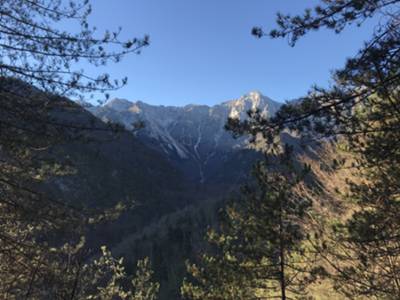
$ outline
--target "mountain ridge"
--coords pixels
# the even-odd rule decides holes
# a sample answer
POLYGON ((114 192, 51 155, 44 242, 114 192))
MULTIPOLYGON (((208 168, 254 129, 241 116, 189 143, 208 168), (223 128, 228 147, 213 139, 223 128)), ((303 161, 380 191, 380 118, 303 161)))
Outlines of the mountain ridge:
MULTIPOLYGON (((136 122, 143 122, 146 126, 135 134, 142 142, 161 153, 170 161, 174 163, 191 181, 203 184, 207 182, 215 182, 216 177, 222 177, 224 166, 233 159, 237 159, 237 155, 242 156, 246 151, 246 138, 234 139, 231 134, 224 129, 228 117, 245 118, 249 110, 258 109, 266 116, 272 116, 280 108, 281 104, 263 95, 259 92, 253 91, 237 99, 229 100, 212 106, 191 104, 180 106, 151 105, 141 101, 132 102, 125 99, 117 98, 112 99, 101 105, 87 108, 90 112, 105 122, 119 123, 129 130, 134 130, 136 122)), ((233 176, 235 181, 245 173, 246 169, 233 176)), ((245 160, 252 161, 255 154, 251 152, 245 160)))
POLYGON ((242 102, 250 99, 254 101, 259 101, 256 99, 260 97, 266 99, 271 102, 278 106, 282 105, 283 103, 276 101, 257 90, 253 90, 246 93, 238 98, 234 98, 229 100, 222 101, 215 104, 204 104, 190 103, 182 105, 174 105, 166 104, 168 105, 160 104, 151 104, 146 102, 142 100, 129 100, 125 98, 116 97, 112 98, 101 104, 97 105, 90 104, 89 102, 84 102, 85 105, 82 105, 83 101, 78 103, 85 107, 113 106, 113 103, 119 102, 122 103, 126 103, 127 105, 142 104, 155 107, 174 108, 202 107, 212 108, 213 107, 223 105, 228 105, 234 103, 242 102))

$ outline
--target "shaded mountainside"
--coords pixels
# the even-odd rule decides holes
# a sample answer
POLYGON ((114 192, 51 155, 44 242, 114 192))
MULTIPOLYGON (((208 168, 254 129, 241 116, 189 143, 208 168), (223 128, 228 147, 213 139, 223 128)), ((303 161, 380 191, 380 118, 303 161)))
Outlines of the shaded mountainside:
POLYGON ((122 99, 113 99, 103 105, 91 107, 87 109, 106 122, 115 122, 124 125, 128 130, 132 130, 138 121, 144 122, 145 128, 138 132, 137 137, 148 146, 163 154, 172 164, 182 171, 185 177, 198 184, 215 184, 216 182, 235 183, 248 174, 248 168, 254 160, 255 156, 253 151, 248 151, 245 139, 235 139, 223 128, 228 117, 246 117, 246 112, 251 109, 259 109, 266 115, 273 115, 281 105, 257 92, 252 92, 242 97, 213 106, 199 105, 187 105, 183 107, 163 106, 157 106, 149 105, 140 101, 132 102, 122 99), (228 173, 225 168, 233 164, 237 166, 228 173))
MULTIPOLYGON (((22 153, 30 153, 26 164, 35 168, 37 174, 29 183, 36 193, 42 194, 53 201, 66 202, 77 209, 86 208, 100 210, 113 207, 120 202, 134 208, 129 210, 116 222, 100 227, 94 236, 88 237, 90 245, 106 244, 110 245, 121 241, 125 235, 139 230, 161 216, 182 208, 194 200, 193 194, 180 171, 178 170, 159 153, 145 145, 130 132, 104 123, 79 105, 67 99, 47 94, 19 81, 3 78, 0 83, 2 99, 2 108, 6 107, 0 115, 1 123, 10 124, 10 127, 3 127, 2 134, 7 134, 14 140, 13 133, 18 134, 18 140, 25 141, 22 148, 17 142, 15 146, 22 153), (21 118, 20 112, 24 112, 21 118)), ((2 158, 13 163, 12 148, 3 145, 0 149, 2 158)))
MULTIPOLYGON (((157 151, 148 147, 130 132, 121 128, 114 130, 74 102, 64 99, 60 99, 52 103, 51 111, 52 119, 58 124, 62 124, 69 132, 70 138, 48 150, 44 155, 60 163, 71 166, 72 173, 51 178, 46 184, 46 191, 55 197, 72 204, 77 207, 86 207, 99 209, 112 207, 120 202, 128 205, 133 204, 133 208, 122 214, 120 218, 112 223, 101 225, 97 228, 95 233, 87 237, 88 242, 91 247, 97 247, 103 244, 111 246, 124 241, 125 237, 141 231, 163 216, 173 213, 199 200, 200 196, 193 192, 193 187, 184 177, 181 171, 176 168, 157 151)), ((130 252, 126 252, 123 256, 129 256, 130 252)))
POLYGON ((102 207, 108 207, 120 201, 128 202, 133 201, 143 205, 152 201, 176 201, 167 204, 168 207, 185 206, 180 201, 179 194, 187 187, 181 172, 172 166, 162 155, 146 146, 130 132, 104 123, 75 102, 48 94, 20 81, 9 78, 1 78, 0 83, 2 110, 0 116, 1 122, 10 126, 2 128, 2 134, 12 133, 20 135, 11 141, 35 138, 44 142, 35 144, 26 141, 26 151, 30 151, 35 168, 46 168, 46 164, 63 166, 60 170, 67 168, 68 172, 60 172, 55 176, 46 179, 44 188, 54 196, 77 206, 102 207), (23 135, 26 131, 31 135, 23 135))
POLYGON ((68 138, 42 152, 40 156, 71 167, 71 173, 51 177, 42 188, 54 197, 78 207, 87 207, 99 209, 112 207, 119 202, 136 205, 114 222, 101 225, 87 237, 88 246, 97 248, 103 244, 108 245, 116 255, 125 257, 129 270, 133 270, 137 259, 147 256, 151 258, 157 279, 161 284, 160 299, 179 299, 179 286, 185 274, 184 259, 194 257, 204 245, 203 239, 206 228, 216 222, 218 210, 248 176, 252 165, 259 155, 248 147, 245 139, 235 139, 223 128, 229 116, 245 117, 247 110, 257 108, 267 115, 273 115, 280 105, 258 93, 251 93, 246 96, 211 107, 192 105, 181 107, 158 107, 139 102, 133 103, 125 100, 115 99, 99 107, 83 106, 64 98, 54 98, 45 104, 49 113, 49 121, 62 128, 68 138), (144 120, 145 128, 135 132, 132 123, 144 120), (122 123, 126 129, 113 130, 114 126, 108 121, 122 123))
MULTIPOLYGON (((89 129, 77 131, 80 137, 53 148, 49 154, 55 158, 71 161, 76 169, 75 174, 54 178, 49 184, 48 189, 55 195, 61 196, 67 201, 82 203, 94 207, 108 207, 120 201, 125 202, 135 201, 139 204, 112 224, 100 225, 95 234, 88 237, 88 242, 93 246, 104 244, 109 245, 116 256, 124 256, 129 270, 133 271, 137 260, 149 255, 156 273, 156 278, 161 284, 160 299, 179 299, 179 285, 185 273, 184 260, 194 256, 204 245, 203 239, 206 227, 215 222, 217 209, 229 195, 231 190, 237 188, 243 179, 238 174, 247 177, 252 164, 257 156, 254 151, 246 148, 244 140, 235 140, 223 128, 229 114, 233 109, 230 103, 224 104, 218 109, 222 111, 209 120, 209 112, 197 113, 196 109, 205 110, 205 107, 197 107, 192 111, 186 112, 178 119, 181 124, 164 128, 156 122, 162 132, 171 132, 170 136, 179 140, 187 156, 185 160, 176 151, 166 152, 159 140, 146 136, 150 127, 145 127, 144 131, 137 135, 125 130, 114 132, 102 121, 88 112, 85 108, 69 101, 64 100, 54 104, 52 111, 55 121, 89 129), (187 180, 185 175, 192 167, 196 173, 197 161, 189 157, 200 154, 194 158, 205 158, 206 149, 215 155, 209 155, 207 169, 208 180, 202 184, 194 182, 200 178, 187 180), (196 150, 196 144, 190 145, 201 135, 193 136, 187 132, 200 127, 202 137, 196 150), (182 124, 188 127, 181 132, 177 130, 182 124), (188 133, 187 144, 182 143, 188 133)), ((158 113, 154 112, 153 119, 157 120, 158 113)), ((167 117, 161 112, 160 117, 167 117)), ((180 109, 167 108, 172 111, 180 109)), ((241 110, 252 108, 247 106, 241 110)), ((132 118, 132 122, 139 119, 132 118)))
POLYGON ((175 168, 156 151, 150 149, 129 132, 120 129, 115 131, 75 103, 65 100, 61 100, 53 104, 52 114, 53 118, 67 127, 71 125, 78 128, 76 136, 62 144, 52 148, 49 155, 73 164, 74 174, 56 178, 49 184, 56 190, 69 197, 68 201, 82 201, 91 206, 104 206, 114 202, 134 200, 145 203, 161 196, 166 197, 169 193, 174 194, 181 191, 184 185, 181 173, 175 168))

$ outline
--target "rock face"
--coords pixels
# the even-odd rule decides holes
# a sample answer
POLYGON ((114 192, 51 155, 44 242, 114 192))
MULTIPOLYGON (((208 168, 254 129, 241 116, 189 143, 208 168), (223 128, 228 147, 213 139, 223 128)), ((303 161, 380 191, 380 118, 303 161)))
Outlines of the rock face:
POLYGON ((122 99, 113 99, 100 106, 87 107, 87 109, 105 122, 115 122, 124 125, 128 130, 132 130, 138 121, 144 122, 145 127, 137 133, 138 138, 147 145, 163 154, 182 171, 187 178, 199 184, 214 183, 237 181, 248 169, 247 165, 252 163, 255 153, 246 149, 246 139, 234 139, 229 132, 225 131, 224 126, 228 117, 234 117, 245 118, 247 111, 251 109, 260 109, 264 115, 273 115, 281 105, 257 92, 252 92, 238 99, 225 102, 215 106, 197 105, 188 105, 183 107, 163 106, 157 106, 149 105, 140 101, 132 102, 122 99), (227 171, 228 165, 231 172, 227 171))

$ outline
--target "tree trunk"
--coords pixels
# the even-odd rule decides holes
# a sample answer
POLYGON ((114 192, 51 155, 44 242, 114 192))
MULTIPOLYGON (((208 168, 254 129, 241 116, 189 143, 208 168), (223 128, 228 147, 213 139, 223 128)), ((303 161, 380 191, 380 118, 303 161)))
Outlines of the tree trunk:
POLYGON ((281 294, 281 298, 282 300, 286 300, 286 294, 285 273, 285 265, 284 248, 284 244, 283 215, 282 201, 280 201, 280 217, 279 215, 280 223, 279 233, 280 235, 280 246, 279 244, 280 250, 280 278, 281 294))

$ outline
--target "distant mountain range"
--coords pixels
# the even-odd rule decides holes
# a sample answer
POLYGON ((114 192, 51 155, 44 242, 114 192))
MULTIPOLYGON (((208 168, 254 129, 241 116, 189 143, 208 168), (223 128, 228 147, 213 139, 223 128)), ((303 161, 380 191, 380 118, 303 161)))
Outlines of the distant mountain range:
POLYGON ((146 126, 135 135, 146 145, 162 154, 175 166, 182 171, 186 178, 195 183, 202 185, 224 183, 235 183, 247 175, 250 166, 254 160, 256 154, 247 148, 246 139, 234 139, 231 134, 224 129, 228 117, 234 117, 245 118, 248 110, 258 109, 267 116, 275 114, 281 104, 257 92, 251 92, 237 99, 228 101, 213 106, 201 105, 187 105, 182 107, 168 106, 158 106, 150 105, 140 101, 133 102, 123 99, 113 99, 100 106, 85 106, 89 111, 105 122, 111 122, 123 124, 127 130, 134 130, 134 124, 140 121, 146 126))

